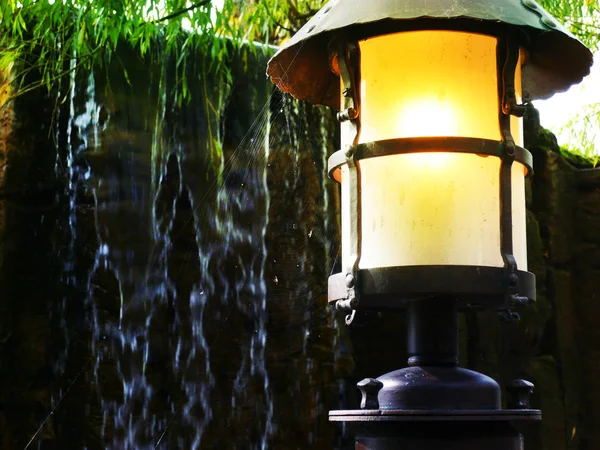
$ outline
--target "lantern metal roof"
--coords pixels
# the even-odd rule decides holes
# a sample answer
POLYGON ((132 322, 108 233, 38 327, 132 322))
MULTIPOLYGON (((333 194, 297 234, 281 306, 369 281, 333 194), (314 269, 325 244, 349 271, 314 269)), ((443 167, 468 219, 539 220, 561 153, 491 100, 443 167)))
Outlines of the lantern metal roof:
POLYGON ((267 74, 282 91, 290 93, 298 99, 339 109, 339 78, 331 72, 328 49, 329 43, 336 34, 342 33, 350 39, 358 40, 400 31, 437 29, 452 30, 462 30, 494 35, 509 33, 519 39, 528 56, 523 68, 523 92, 526 99, 546 98, 579 82, 589 73, 593 60, 592 53, 565 28, 533 0, 331 0, 290 39, 273 57, 268 63, 267 74))

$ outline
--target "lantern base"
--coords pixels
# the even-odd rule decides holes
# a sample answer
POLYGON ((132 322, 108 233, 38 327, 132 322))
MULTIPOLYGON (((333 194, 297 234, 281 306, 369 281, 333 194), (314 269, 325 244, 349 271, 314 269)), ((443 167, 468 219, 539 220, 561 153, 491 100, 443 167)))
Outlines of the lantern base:
POLYGON ((426 367, 416 366, 397 370, 379 377, 377 380, 383 383, 383 387, 378 394, 379 407, 383 410, 492 410, 500 409, 501 394, 499 384, 490 377, 474 371, 457 367, 426 367))
POLYGON ((376 379, 368 378, 358 383, 362 398, 360 410, 331 411, 329 415, 330 421, 341 422, 358 427, 355 449, 368 450, 431 450, 435 449, 454 450, 523 450, 521 435, 510 425, 517 422, 541 420, 541 412, 529 408, 529 396, 533 390, 533 384, 523 380, 516 380, 507 387, 512 397, 508 404, 514 409, 502 410, 500 387, 495 380, 478 372, 458 367, 458 339, 457 302, 449 295, 408 302, 407 324, 409 367, 390 372, 376 379))
MULTIPOLYGON (((503 310, 523 305, 508 304, 507 295, 507 279, 505 269, 500 267, 439 265, 440 266, 408 266, 375 268, 358 270, 356 284, 357 293, 360 300, 358 308, 366 310, 405 309, 410 301, 423 299, 441 295, 454 297, 458 302, 458 309, 503 310)), ((525 271, 517 271, 518 283, 517 296, 533 302, 536 296, 535 275, 525 271)), ((328 299, 331 304, 347 298, 346 274, 339 273, 330 277, 328 283, 328 299)))
MULTIPOLYGON (((410 367, 386 374, 376 380, 368 379, 358 384, 363 396, 363 404, 372 409, 330 411, 329 418, 331 422, 343 422, 357 430, 356 450, 523 450, 523 438, 513 424, 541 420, 541 411, 531 409, 500 409, 500 388, 494 380, 480 373, 455 367, 410 367)), ((523 398, 527 396, 528 385, 523 383, 515 394, 523 398)))

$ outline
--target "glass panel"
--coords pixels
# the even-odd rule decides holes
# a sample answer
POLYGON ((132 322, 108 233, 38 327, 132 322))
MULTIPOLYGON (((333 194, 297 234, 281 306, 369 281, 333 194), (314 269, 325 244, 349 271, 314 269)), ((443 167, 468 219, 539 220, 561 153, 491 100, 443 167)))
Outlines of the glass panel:
MULTIPOLYGON (((360 164, 362 183, 362 252, 359 268, 420 265, 474 265, 503 267, 500 249, 499 178, 500 158, 469 154, 436 152, 393 155, 362 160, 360 164)), ((525 224, 525 200, 524 185, 525 167, 516 162, 513 168, 513 228, 516 260, 521 271, 527 268, 525 224)), ((349 205, 342 200, 343 268, 347 267, 349 205)), ((344 194, 344 171, 342 171, 342 193, 344 194)))
POLYGON ((361 119, 362 127, 360 143, 394 138, 428 136, 459 136, 500 140, 496 53, 496 37, 469 33, 448 31, 414 31, 387 35, 373 38, 360 42, 361 56, 361 119))
MULTIPOLYGON (((363 160, 360 164, 362 175, 362 243, 361 268, 416 265, 475 265, 503 267, 500 249, 499 158, 456 153, 441 152, 398 155, 363 160)), ((456 136, 500 140, 496 52, 497 41, 495 37, 455 31, 415 31, 375 37, 361 42, 361 142, 398 138, 434 136, 456 136)), ((515 256, 520 270, 527 270, 525 221, 526 217, 524 179, 527 168, 516 162, 513 168, 513 239, 515 256)), ((342 198, 342 257, 345 269, 349 261, 349 207, 347 199, 342 198)), ((523 146, 522 119, 512 117, 510 126, 517 145, 523 146)), ((522 102, 521 79, 521 66, 519 62, 515 77, 517 101, 522 102)), ((345 169, 341 172, 343 198, 347 188, 343 182, 345 169)), ((349 137, 342 131, 342 145, 348 144, 349 137)))

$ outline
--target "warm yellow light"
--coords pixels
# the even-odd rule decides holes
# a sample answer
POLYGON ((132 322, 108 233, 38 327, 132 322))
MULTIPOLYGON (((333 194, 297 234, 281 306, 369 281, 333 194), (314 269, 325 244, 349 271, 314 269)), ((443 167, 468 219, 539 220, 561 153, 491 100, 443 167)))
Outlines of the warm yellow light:
MULTIPOLYGON (((360 268, 421 265, 470 265, 502 267, 503 262, 500 250, 500 217, 499 182, 500 158, 463 153, 432 152, 404 154, 361 160, 362 242, 360 268)), ((513 239, 516 259, 520 270, 526 269, 524 176, 526 168, 517 162, 513 168, 513 239)), ((343 267, 349 263, 349 203, 342 200, 343 267)), ((345 187, 344 174, 348 172, 345 166, 342 171, 342 186, 345 187)))
POLYGON ((406 163, 411 166, 407 170, 413 170, 422 171, 428 175, 435 176, 437 171, 443 171, 452 170, 451 163, 452 165, 452 153, 444 152, 426 152, 422 153, 415 153, 407 154, 405 159, 406 163))
POLYGON ((456 112, 451 105, 445 104, 435 99, 423 99, 407 105, 400 110, 397 118, 396 131, 399 135, 406 136, 419 136, 423 137, 442 136, 456 136, 459 130, 456 112))
MULTIPOLYGON (((445 151, 441 148, 433 152, 410 153, 364 159, 359 161, 361 185, 361 230, 360 268, 425 265, 462 265, 503 267, 500 239, 500 157, 445 151)), ((388 139, 441 136, 478 138, 500 141, 497 53, 497 39, 491 36, 451 31, 414 31, 382 36, 360 42, 361 56, 361 130, 359 142, 363 143, 388 139)), ((527 269, 525 189, 526 167, 515 161, 512 171, 513 252, 520 270, 527 269)), ((353 259, 350 253, 350 194, 347 179, 347 166, 334 176, 342 182, 342 260, 345 270, 353 259)), ((522 119, 511 117, 511 131, 517 144, 522 146, 522 119)), ((515 79, 517 101, 521 101, 521 69, 518 63, 515 79)), ((342 147, 351 143, 351 128, 342 126, 342 147)))
MULTIPOLYGON (((380 36, 359 42, 361 53, 361 127, 360 143, 397 138, 428 136, 457 136, 501 140, 498 116, 499 109, 496 53, 497 39, 491 36, 453 31, 415 31, 380 36)), ((520 121, 516 118, 513 122, 515 140, 521 145, 520 121)), ((520 67, 517 73, 518 83, 520 87, 520 67)), ((344 132, 342 139, 347 140, 344 132)))

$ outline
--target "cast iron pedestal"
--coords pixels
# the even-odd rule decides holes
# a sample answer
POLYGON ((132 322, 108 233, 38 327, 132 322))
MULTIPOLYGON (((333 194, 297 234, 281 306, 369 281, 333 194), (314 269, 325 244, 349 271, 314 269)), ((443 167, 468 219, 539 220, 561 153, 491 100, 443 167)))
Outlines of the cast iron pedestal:
POLYGON ((361 409, 333 411, 329 414, 330 421, 343 422, 357 426, 356 450, 523 450, 523 438, 515 426, 520 422, 541 420, 541 411, 529 409, 529 397, 534 385, 524 380, 515 380, 508 388, 513 398, 509 406, 515 409, 501 409, 500 387, 493 379, 477 372, 457 367, 458 361, 457 308, 454 300, 446 298, 411 301, 408 307, 408 367, 391 372, 376 379, 365 379, 357 384, 362 394, 361 409))

